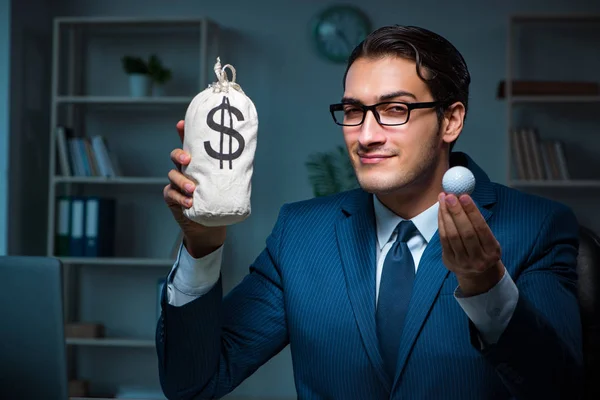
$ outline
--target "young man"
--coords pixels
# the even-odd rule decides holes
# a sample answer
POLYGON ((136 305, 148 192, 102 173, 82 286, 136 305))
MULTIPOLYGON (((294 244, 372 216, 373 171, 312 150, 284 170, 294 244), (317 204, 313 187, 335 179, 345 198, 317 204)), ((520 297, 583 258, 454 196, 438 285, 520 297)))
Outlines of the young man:
MULTIPOLYGON (((169 278, 157 331, 157 343, 161 383, 169 398, 211 398, 225 395, 290 343, 298 398, 323 399, 500 399, 577 398, 582 374, 581 339, 575 268, 578 248, 578 224, 572 212, 562 205, 493 183, 468 155, 450 152, 462 130, 468 105, 469 72, 461 55, 447 40, 427 30, 414 27, 395 26, 378 29, 356 48, 347 65, 342 102, 331 106, 333 119, 341 128, 361 189, 283 206, 265 249, 252 264, 249 275, 223 299, 219 277, 221 251, 226 228, 206 228, 183 218, 182 207, 189 207, 193 184, 176 169, 168 173, 171 183, 165 188, 164 197, 185 235, 185 244, 169 278), (445 195, 441 183, 444 172, 453 165, 466 165, 476 176, 476 187, 472 195, 445 195)), ((176 165, 189 163, 189 155, 177 148, 171 155, 176 165)), ((182 122, 177 127, 183 139, 182 122)))

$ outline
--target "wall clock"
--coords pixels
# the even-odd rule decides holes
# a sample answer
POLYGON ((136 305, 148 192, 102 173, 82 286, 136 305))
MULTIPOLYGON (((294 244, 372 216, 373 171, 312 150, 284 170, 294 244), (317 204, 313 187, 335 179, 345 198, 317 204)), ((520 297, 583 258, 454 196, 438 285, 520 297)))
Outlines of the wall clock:
POLYGON ((371 31, 371 23, 367 15, 362 11, 354 6, 344 5, 334 5, 324 10, 315 17, 312 29, 312 38, 319 54, 332 62, 341 63, 346 62, 352 51, 371 31))

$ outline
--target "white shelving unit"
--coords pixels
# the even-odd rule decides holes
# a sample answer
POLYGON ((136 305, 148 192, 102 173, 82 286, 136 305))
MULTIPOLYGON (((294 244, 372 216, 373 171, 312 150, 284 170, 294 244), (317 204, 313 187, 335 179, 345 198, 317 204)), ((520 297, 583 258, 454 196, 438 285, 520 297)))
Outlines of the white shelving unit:
POLYGON ((62 262, 63 264, 72 265, 88 265, 107 266, 111 265, 120 266, 133 266, 156 267, 169 267, 173 265, 173 260, 169 258, 168 259, 148 258, 108 258, 110 257, 102 258, 80 257, 58 257, 62 262))
MULTIPOLYGON (((508 139, 507 150, 508 157, 506 174, 508 185, 526 191, 538 192, 542 191, 545 196, 562 200, 574 190, 587 189, 591 192, 588 196, 596 196, 600 187, 600 175, 581 177, 575 175, 567 180, 527 180, 517 178, 513 143, 512 130, 520 127, 516 115, 516 109, 527 112, 534 108, 540 113, 563 112, 563 122, 567 119, 571 109, 575 107, 586 107, 591 110, 596 109, 595 114, 599 115, 600 108, 595 108, 600 102, 600 94, 596 95, 514 95, 512 82, 520 79, 516 70, 516 63, 521 61, 520 57, 532 56, 525 51, 525 55, 518 56, 517 46, 523 41, 533 41, 526 33, 519 37, 517 33, 520 28, 522 32, 531 27, 538 29, 548 29, 552 27, 552 34, 564 37, 564 43, 576 43, 572 36, 565 36, 574 28, 589 29, 585 32, 591 32, 595 29, 596 35, 600 35, 600 15, 580 14, 563 15, 541 14, 526 14, 509 16, 508 26, 505 91, 505 100, 507 104, 507 135, 508 139)), ((540 67, 525 80, 543 80, 600 82, 600 74, 581 76, 581 71, 578 66, 586 63, 585 52, 565 54, 558 49, 553 53, 554 59, 548 59, 546 67, 540 67), (550 72, 560 70, 571 76, 563 74, 555 79, 549 76, 550 72), (563 68, 558 67, 553 64, 565 60, 570 61, 570 66, 563 68)), ((585 149, 585 142, 590 140, 599 143, 597 134, 600 130, 600 120, 596 120, 596 135, 590 135, 580 140, 582 148, 596 154, 595 158, 600 158, 595 149, 585 149)), ((555 139, 573 139, 573 132, 557 127, 553 133, 555 139)), ((597 41, 588 38, 588 50, 594 52, 597 48, 597 41)), ((543 37, 538 44, 548 46, 551 40, 543 37)), ((536 122, 528 122, 525 127, 536 128, 536 122)), ((576 161, 577 157, 567 158, 567 162, 576 161)), ((548 132, 539 132, 542 137, 548 132)), ((570 130, 575 130, 576 122, 570 130)), ((579 117, 571 117, 576 121, 579 117)))
POLYGON ((536 103, 540 104, 547 103, 595 103, 600 102, 600 96, 589 95, 591 96, 514 96, 509 99, 509 102, 513 104, 524 103, 536 103))
POLYGON ((166 97, 162 97, 134 98, 110 96, 57 96, 55 101, 59 104, 65 103, 66 104, 146 104, 154 104, 158 105, 169 104, 174 104, 178 105, 183 104, 187 105, 190 101, 189 97, 176 96, 166 97))
POLYGON ((67 338, 66 341, 67 345, 92 346, 120 347, 143 347, 154 348, 156 343, 152 340, 129 339, 109 338, 88 339, 84 338, 67 338))
POLYGON ((164 177, 100 177, 93 176, 95 177, 71 176, 67 177, 63 176, 55 176, 52 178, 54 184, 63 183, 100 184, 136 185, 165 185, 168 183, 168 179, 164 177))
POLYGON ((213 66, 219 51, 219 26, 204 18, 86 18, 70 17, 54 19, 53 42, 48 213, 47 234, 47 255, 60 258, 65 268, 65 322, 100 322, 106 327, 106 338, 67 338, 70 379, 89 380, 91 396, 111 397, 120 384, 146 385, 152 388, 159 388, 156 360, 148 366, 148 357, 156 358, 153 328, 157 317, 157 277, 165 277, 173 264, 172 251, 177 239, 178 229, 162 199, 162 187, 168 183, 167 174, 171 167, 169 157, 170 149, 181 145, 174 128, 177 119, 182 119, 192 98, 213 80, 213 66), (117 200, 114 257, 73 257, 56 254, 57 196, 83 196, 87 195, 106 196, 117 200), (90 176, 65 176, 60 169, 57 153, 57 126, 70 127, 75 136, 105 135, 121 164, 122 174, 114 177, 90 176), (126 76, 121 66, 121 56, 136 54, 146 58, 156 53, 173 73, 171 91, 159 96, 133 97, 129 95, 126 76), (124 376, 131 377, 131 370, 145 369, 150 372, 133 382, 123 382, 101 376, 108 362, 111 369, 124 368, 124 376), (139 328, 130 320, 137 318, 143 321, 144 328, 139 328), (137 284, 118 284, 122 278, 137 284), (141 357, 141 365, 135 365, 135 357, 141 357), (93 353, 97 348, 104 349, 100 355, 93 353), (127 312, 132 303, 139 308, 127 312))

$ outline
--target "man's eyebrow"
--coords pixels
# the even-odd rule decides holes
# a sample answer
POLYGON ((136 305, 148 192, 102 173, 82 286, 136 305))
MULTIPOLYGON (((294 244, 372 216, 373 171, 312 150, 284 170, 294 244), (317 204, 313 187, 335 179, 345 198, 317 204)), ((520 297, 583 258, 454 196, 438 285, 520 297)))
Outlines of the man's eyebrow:
POLYGON ((380 101, 384 101, 393 99, 397 97, 410 97, 414 99, 415 100, 417 100, 416 96, 412 93, 405 91, 398 91, 383 95, 382 94, 379 98, 380 101))
POLYGON ((361 101, 355 98, 349 97, 342 97, 341 101, 342 103, 357 104, 361 104, 361 101))
MULTIPOLYGON (((417 101, 416 96, 412 93, 405 91, 398 91, 390 93, 379 96, 378 101, 384 101, 391 100, 398 97, 410 97, 417 101)), ((341 100, 342 103, 358 104, 362 104, 361 100, 351 97, 343 97, 341 100)))

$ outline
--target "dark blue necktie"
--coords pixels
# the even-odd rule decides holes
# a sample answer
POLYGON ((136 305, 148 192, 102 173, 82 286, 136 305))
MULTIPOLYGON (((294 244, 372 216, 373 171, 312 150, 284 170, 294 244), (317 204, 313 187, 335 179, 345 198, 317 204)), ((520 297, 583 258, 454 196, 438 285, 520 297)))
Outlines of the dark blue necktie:
POLYGON ((412 221, 404 220, 396 228, 397 236, 396 240, 390 249, 385 259, 382 270, 376 315, 377 333, 381 352, 386 369, 391 379, 394 379, 401 335, 404 321, 410 301, 415 273, 415 267, 412 255, 406 242, 418 232, 412 221))

